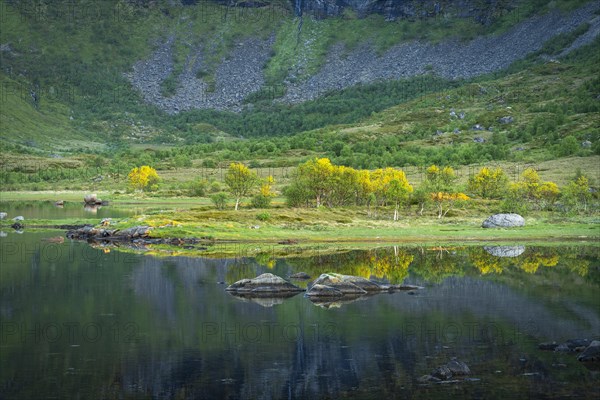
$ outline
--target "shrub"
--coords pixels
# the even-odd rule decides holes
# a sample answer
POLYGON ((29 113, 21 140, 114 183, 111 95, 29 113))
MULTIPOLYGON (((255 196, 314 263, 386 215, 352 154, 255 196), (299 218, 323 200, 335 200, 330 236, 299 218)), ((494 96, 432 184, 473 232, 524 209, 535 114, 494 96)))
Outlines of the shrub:
POLYGON ((257 214, 256 219, 258 219, 260 221, 265 221, 269 220, 271 216, 270 215, 268 212, 264 212, 257 214))
POLYGON ((205 180, 197 180, 192 182, 191 182, 188 189, 188 195, 194 197, 202 197, 206 195, 207 188, 209 183, 205 180))
POLYGON ((228 197, 226 193, 220 192, 212 195, 210 196, 211 200, 217 209, 222 210, 226 208, 227 204, 228 197))
POLYGON ((272 200, 272 196, 266 196, 261 194, 257 194, 259 195, 254 196, 251 201, 251 204, 253 208, 268 208, 270 205, 272 200))

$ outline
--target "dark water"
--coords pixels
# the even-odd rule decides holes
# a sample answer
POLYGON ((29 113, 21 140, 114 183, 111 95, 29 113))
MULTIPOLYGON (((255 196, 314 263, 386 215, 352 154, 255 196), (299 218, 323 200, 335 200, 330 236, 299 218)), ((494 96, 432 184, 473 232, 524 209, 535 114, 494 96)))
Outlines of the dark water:
POLYGON ((515 248, 509 251, 513 258, 495 257, 499 250, 478 248, 391 247, 329 254, 327 248, 309 257, 202 259, 177 257, 161 258, 94 247, 78 242, 51 243, 44 240, 64 233, 9 233, 1 238, 0 301, 0 399, 173 399, 468 398, 593 398, 599 394, 600 375, 577 361, 574 353, 541 352, 536 345, 544 341, 599 337, 600 333, 600 271, 598 247, 515 248), (416 293, 382 294, 344 304, 315 305, 301 294, 275 305, 239 300, 224 291, 224 283, 266 272, 284 276, 303 270, 314 276, 322 272, 333 271, 424 285, 425 289, 416 293), (472 379, 452 384, 420 385, 418 378, 454 357, 468 363, 472 379))

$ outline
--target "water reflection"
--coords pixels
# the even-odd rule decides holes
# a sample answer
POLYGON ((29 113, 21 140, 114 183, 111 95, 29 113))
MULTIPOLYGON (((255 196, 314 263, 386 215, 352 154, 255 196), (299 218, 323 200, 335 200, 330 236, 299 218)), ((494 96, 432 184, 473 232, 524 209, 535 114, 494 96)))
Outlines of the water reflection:
POLYGON ((108 217, 121 218, 139 214, 148 210, 148 207, 127 205, 129 206, 111 205, 105 208, 101 205, 86 205, 82 202, 58 202, 50 201, 0 201, 0 211, 7 213, 7 219, 19 215, 25 216, 25 220, 36 219, 47 219, 54 220, 59 219, 89 217, 91 213, 99 217, 108 217))
POLYGON ((54 240, 61 232, 17 234, 0 238, 2 265, 0 272, 1 325, 0 398, 152 398, 156 399, 231 398, 423 398, 474 397, 483 398, 577 396, 595 397, 600 379, 582 366, 573 354, 537 351, 538 342, 595 337, 600 333, 599 262, 597 247, 527 248, 517 257, 497 257, 480 247, 407 248, 397 247, 347 251, 304 257, 258 259, 246 257, 219 259, 174 257, 159 258, 121 251, 106 252, 78 242, 54 240), (222 284, 268 272, 284 277, 302 270, 315 277, 329 271, 422 285, 427 287, 414 297, 405 292, 367 297, 339 306, 334 302, 319 308, 301 294, 269 305, 232 297, 222 284), (478 382, 463 382, 451 388, 443 385, 422 386, 417 379, 454 356, 466 362, 478 382))

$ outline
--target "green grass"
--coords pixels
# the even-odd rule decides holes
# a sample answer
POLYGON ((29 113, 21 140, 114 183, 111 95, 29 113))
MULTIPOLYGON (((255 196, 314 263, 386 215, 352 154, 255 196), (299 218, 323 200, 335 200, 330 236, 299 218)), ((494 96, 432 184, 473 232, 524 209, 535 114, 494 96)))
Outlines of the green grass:
POLYGON ((201 207, 190 210, 183 208, 174 212, 156 213, 122 221, 116 227, 128 227, 136 225, 148 225, 156 228, 151 235, 155 237, 209 237, 219 241, 256 242, 272 243, 285 239, 293 239, 305 242, 363 242, 380 243, 443 242, 461 242, 482 241, 486 242, 507 241, 577 240, 593 242, 600 238, 600 226, 591 218, 558 218, 548 214, 541 214, 527 217, 525 228, 509 229, 483 229, 479 226, 488 214, 470 212, 466 215, 445 218, 441 220, 431 216, 417 217, 411 213, 405 213, 398 222, 391 221, 391 210, 383 209, 378 212, 378 218, 367 217, 366 211, 354 208, 334 209, 269 209, 269 221, 261 221, 256 217, 263 211, 250 209, 217 211, 201 207))

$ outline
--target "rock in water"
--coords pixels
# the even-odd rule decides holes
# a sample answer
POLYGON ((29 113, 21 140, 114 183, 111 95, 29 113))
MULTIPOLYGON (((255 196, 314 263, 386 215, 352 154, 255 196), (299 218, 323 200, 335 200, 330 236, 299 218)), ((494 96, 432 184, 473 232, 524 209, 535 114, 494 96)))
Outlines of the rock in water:
POLYGON ((383 290, 387 290, 387 288, 383 288, 378 284, 367 279, 362 277, 348 275, 334 274, 330 274, 336 276, 337 276, 344 282, 352 283, 361 289, 367 292, 378 292, 383 290))
POLYGON ((445 365, 450 370, 453 375, 469 375, 471 372, 469 368, 466 363, 463 362, 456 359, 453 359, 445 365))
POLYGON ((334 288, 330 286, 319 284, 315 284, 304 294, 308 297, 340 297, 344 295, 341 291, 334 288))
POLYGON ((304 290, 290 283, 278 276, 269 273, 265 273, 253 279, 243 279, 234 283, 226 288, 227 291, 242 293, 274 293, 297 292, 303 291, 304 290))
POLYGON ((96 204, 97 200, 97 195, 95 194, 89 194, 85 196, 84 197, 84 203, 89 204, 96 204))
POLYGON ((445 381, 446 380, 450 379, 453 375, 451 370, 446 365, 442 365, 433 371, 431 375, 437 378, 445 381))
POLYGON ((521 255, 525 250, 525 246, 484 246, 483 249, 488 253, 493 256, 498 257, 517 257, 521 255))
POLYGON ((497 228, 501 227, 505 228, 516 227, 521 227, 525 225, 525 221, 523 217, 518 214, 512 213, 508 213, 506 214, 496 214, 489 217, 482 223, 482 228, 497 228))
POLYGON ((595 340, 591 342, 589 346, 576 358, 582 362, 600 362, 600 341, 595 340))
POLYGON ((358 286, 349 279, 347 279, 348 276, 332 273, 324 273, 319 276, 313 283, 310 288, 317 284, 327 286, 335 289, 339 291, 344 294, 366 294, 367 291, 358 286))

